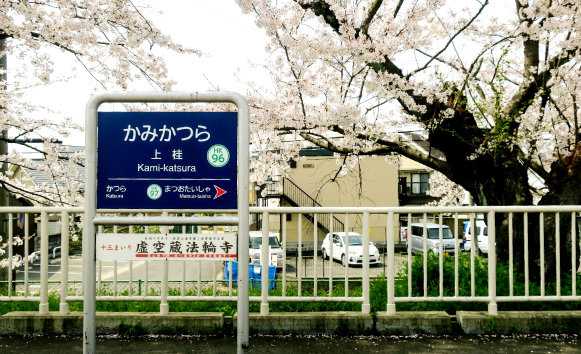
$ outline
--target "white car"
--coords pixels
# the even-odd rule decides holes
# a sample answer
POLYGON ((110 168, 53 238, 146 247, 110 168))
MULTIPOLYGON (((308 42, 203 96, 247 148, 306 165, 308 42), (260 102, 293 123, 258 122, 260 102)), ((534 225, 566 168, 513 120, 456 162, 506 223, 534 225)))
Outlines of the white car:
MULTIPOLYGON (((333 234, 332 258, 341 261, 344 266, 348 260, 349 265, 362 265, 363 261, 363 236, 357 233, 349 232, 348 237, 349 241, 348 250, 348 257, 345 253, 345 232, 337 232, 333 234)), ((379 250, 370 241, 369 250, 369 259, 370 265, 379 264, 380 260, 379 250)), ((331 253, 330 238, 330 234, 327 234, 322 244, 322 255, 323 259, 328 259, 331 253)))
MULTIPOLYGON (((278 238, 278 234, 273 233, 269 231, 269 265, 276 265, 277 268, 283 268, 284 258, 283 251, 278 238)), ((262 246, 262 231, 249 231, 249 242, 250 240, 249 248, 250 264, 261 264, 262 246)))
MULTIPOLYGON (((481 220, 475 220, 476 233, 478 241, 478 246, 477 250, 484 254, 488 254, 488 229, 485 221, 481 220)), ((471 251, 471 234, 472 236, 471 227, 471 222, 467 220, 464 224, 464 251, 471 251)))
MULTIPOLYGON (((411 237, 408 237, 408 242, 411 241, 412 245, 411 249, 413 255, 417 252, 423 252, 424 248, 423 244, 424 240, 424 223, 411 223, 411 237)), ((440 246, 440 225, 433 223, 426 223, 427 245, 427 250, 439 254, 440 246)), ((454 243, 457 241, 449 227, 445 225, 442 225, 442 245, 443 255, 455 254, 455 247, 454 243)))

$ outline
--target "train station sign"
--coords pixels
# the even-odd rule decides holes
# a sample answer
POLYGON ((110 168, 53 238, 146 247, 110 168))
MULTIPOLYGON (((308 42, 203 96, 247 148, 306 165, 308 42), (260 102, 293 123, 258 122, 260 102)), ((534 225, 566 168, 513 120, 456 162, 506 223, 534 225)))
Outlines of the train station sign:
POLYGON ((237 112, 98 112, 97 157, 97 208, 102 209, 237 209, 237 112))

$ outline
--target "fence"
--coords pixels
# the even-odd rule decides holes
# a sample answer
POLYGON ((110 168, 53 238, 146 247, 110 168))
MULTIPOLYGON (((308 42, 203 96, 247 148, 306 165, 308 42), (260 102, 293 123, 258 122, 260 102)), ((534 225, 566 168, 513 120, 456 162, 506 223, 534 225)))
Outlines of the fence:
MULTIPOLYGON (((283 262, 275 281, 277 291, 270 291, 268 286, 261 287, 259 296, 250 296, 250 302, 260 302, 261 313, 267 314, 272 302, 327 302, 360 303, 363 313, 370 313, 370 280, 384 272, 387 280, 387 312, 395 313, 397 303, 416 302, 487 302, 489 314, 496 315, 498 302, 581 301, 577 294, 578 240, 577 215, 581 210, 578 206, 525 207, 467 207, 343 208, 310 207, 300 208, 251 208, 252 214, 262 214, 263 232, 269 232, 269 214, 282 214, 281 255, 283 262), (341 254, 336 254, 337 260, 320 258, 324 236, 316 227, 311 240, 303 236, 303 225, 299 223, 295 243, 285 242, 289 237, 285 214, 310 214, 315 224, 321 216, 331 220, 338 214, 348 215, 355 214, 362 216, 360 266, 349 265, 349 258, 357 253, 358 246, 346 244, 334 250, 347 256, 347 261, 341 262, 341 254), (444 245, 444 216, 455 221, 450 229, 454 237, 460 233, 459 215, 468 216, 473 226, 478 215, 484 216, 488 227, 487 246, 487 279, 476 279, 479 256, 479 241, 475 238, 469 253, 470 293, 461 293, 459 264, 462 248, 456 236, 452 246, 444 245), (418 236, 418 248, 412 248, 413 241, 407 243, 407 253, 396 254, 395 226, 400 217, 410 220, 421 220, 423 234, 418 236), (502 223, 505 241, 498 243, 509 247, 501 251, 508 254, 509 294, 497 294, 497 226, 502 223), (369 218, 373 213, 386 218, 385 251, 378 260, 370 253, 369 218), (530 255, 533 251, 538 253, 540 294, 530 293, 531 273, 530 255), (414 270, 410 265, 416 251, 424 264, 420 269, 423 286, 414 289, 414 270), (548 292, 546 288, 547 258, 553 259, 555 286, 548 292), (407 273, 407 293, 396 293, 395 284, 402 281, 401 275, 407 273), (438 257, 438 274, 428 273, 428 257, 438 257), (571 269, 561 269, 564 250, 569 250, 571 269), (521 282, 514 276, 517 265, 525 271, 521 282), (478 282, 486 283, 487 295, 479 295, 478 282), (429 293, 428 282, 437 282, 438 293, 429 293), (437 216, 437 227, 427 223, 427 215, 437 216), (363 290, 356 295, 349 291, 354 282, 363 290), (444 270, 444 263, 453 265, 453 276, 444 270), (515 242, 521 242, 524 253, 515 252, 515 242), (439 229, 434 238, 428 234, 430 226, 439 229), (515 291, 516 286, 524 289, 522 294, 515 291), (568 238, 560 237, 564 231, 568 233, 568 238), (566 274, 568 284, 561 284, 566 274), (370 260, 377 261, 375 266, 370 266, 370 260)), ((69 240, 71 233, 80 233, 83 208, 62 208, 10 207, 0 209, 0 214, 6 214, 8 236, 6 265, 11 269, 16 258, 14 236, 22 237, 22 254, 32 254, 31 239, 38 238, 40 260, 32 264, 25 260, 16 273, 10 271, 0 301, 22 301, 39 302, 39 313, 47 313, 49 292, 60 294, 60 313, 67 313, 69 301, 83 301, 82 273, 75 271, 82 268, 82 256, 70 254, 69 240), (53 253, 49 243, 50 229, 60 224, 61 261, 48 259, 53 253)), ((235 279, 223 277, 223 263, 214 261, 145 261, 141 262, 111 261, 97 261, 97 301, 151 301, 166 305, 174 301, 237 301, 235 279)), ((99 232, 131 233, 159 233, 161 228, 154 226, 137 228, 115 226, 108 228, 100 227, 99 232)), ((264 263, 269 259, 268 239, 264 236, 260 261, 264 263)), ((213 226, 196 230, 202 233, 222 233, 224 228, 213 226)), ((184 233, 194 232, 192 228, 174 227, 169 232, 184 233)), ((348 216, 342 230, 328 230, 333 233, 351 230, 348 216)), ((332 241, 325 250, 330 255, 334 254, 332 241)), ((197 212, 184 210, 174 216, 182 216, 197 212)), ((265 271, 261 284, 269 282, 265 271)), ((135 215, 139 211, 128 212, 117 215, 135 215)))

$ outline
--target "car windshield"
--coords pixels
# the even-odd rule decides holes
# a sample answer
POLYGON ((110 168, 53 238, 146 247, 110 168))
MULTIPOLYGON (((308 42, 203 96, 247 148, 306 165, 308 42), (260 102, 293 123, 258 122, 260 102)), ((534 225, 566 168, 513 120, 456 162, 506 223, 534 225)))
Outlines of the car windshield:
MULTIPOLYGON (((361 246, 362 244, 362 236, 360 235, 349 235, 349 246, 361 246)), ((344 243, 345 241, 345 236, 341 236, 341 237, 344 243)))
MULTIPOLYGON (((259 249, 262 243, 262 238, 260 237, 252 237, 250 243, 250 248, 253 249, 259 249)), ((270 246, 274 248, 280 248, 280 244, 277 237, 275 236, 270 236, 269 239, 269 246, 270 246)))
MULTIPOLYGON (((429 234, 429 236, 428 234, 429 239, 439 239, 439 228, 429 228, 428 230, 429 234)), ((442 239, 452 239, 454 238, 452 233, 450 229, 448 228, 443 228, 442 231, 443 235, 442 239)))

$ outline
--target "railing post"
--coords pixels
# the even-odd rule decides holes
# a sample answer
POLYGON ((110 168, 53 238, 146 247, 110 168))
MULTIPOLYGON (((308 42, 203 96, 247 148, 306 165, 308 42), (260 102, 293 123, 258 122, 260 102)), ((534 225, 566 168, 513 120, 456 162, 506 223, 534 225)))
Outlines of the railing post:
MULTIPOLYGON (((395 294, 394 295, 395 288, 394 284, 395 272, 394 247, 394 213, 389 211, 387 218, 387 260, 388 264, 387 289, 387 314, 396 314, 396 308, 394 300, 395 294)), ((407 233, 411 236, 411 231, 407 233)), ((409 221, 407 225, 410 225, 409 221)))
POLYGON ((69 265, 68 267, 69 253, 69 216, 68 212, 62 212, 61 215, 61 295, 59 309, 61 314, 69 314, 69 306, 66 300, 68 293, 68 273, 69 265))
MULTIPOLYGON (((168 292, 168 281, 169 265, 169 261, 170 260, 166 259, 162 261, 162 270, 161 291, 160 314, 165 315, 169 314, 169 305, 167 300, 168 292)), ((169 236, 169 226, 162 226, 160 232, 167 237, 169 236)), ((161 213, 163 217, 167 217, 169 212, 165 211, 161 213)))
POLYGON ((369 232, 369 212, 365 211, 363 214, 363 254, 363 295, 362 314, 370 314, 370 295, 369 293, 370 283, 369 276, 370 278, 369 261, 369 242, 370 237, 369 232))
MULTIPOLYGON (((488 311, 489 315, 494 316, 498 315, 498 309, 496 299, 496 254, 495 231, 495 212, 491 210, 488 214, 488 281, 489 295, 490 301, 488 305, 488 311)), ((477 234, 473 230, 472 235, 477 234)))
POLYGON ((13 279, 13 268, 14 270, 13 261, 13 245, 14 241, 13 228, 13 218, 12 213, 8 213, 8 217, 7 221, 8 227, 8 233, 6 239, 8 246, 8 284, 8 296, 11 297, 15 279, 13 279))
POLYGON ((43 211, 41 214, 41 267, 40 274, 41 282, 40 297, 39 312, 41 315, 45 315, 49 313, 48 294, 48 255, 49 257, 48 250, 49 246, 48 237, 48 219, 47 212, 43 211))
POLYGON ((269 212, 263 212, 262 229, 262 235, 261 272, 261 299, 260 314, 264 316, 269 314, 268 292, 269 286, 269 258, 269 212))

